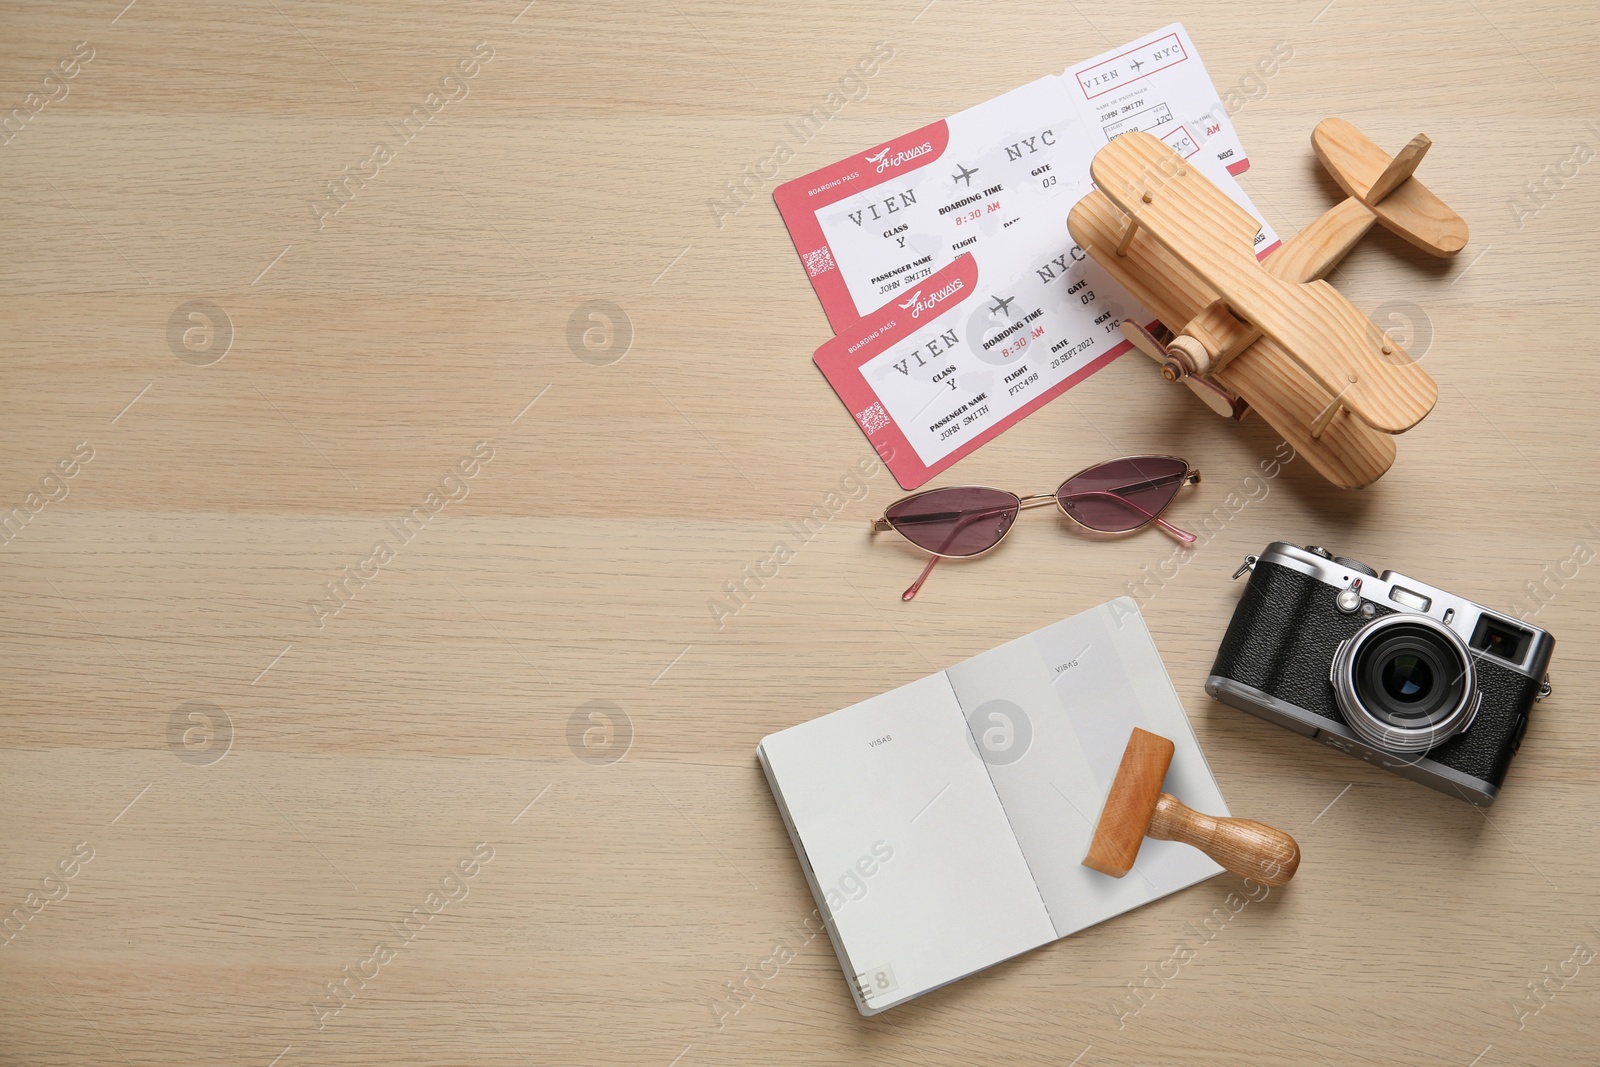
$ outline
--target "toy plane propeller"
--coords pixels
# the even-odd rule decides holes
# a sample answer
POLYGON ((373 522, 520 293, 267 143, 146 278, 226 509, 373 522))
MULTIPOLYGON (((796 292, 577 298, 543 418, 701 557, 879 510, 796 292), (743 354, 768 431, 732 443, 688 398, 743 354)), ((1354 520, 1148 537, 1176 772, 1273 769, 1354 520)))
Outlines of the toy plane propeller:
POLYGON ((1132 320, 1121 325, 1133 345, 1161 363, 1164 378, 1183 382, 1217 413, 1238 419, 1253 407, 1328 480, 1347 489, 1366 486, 1386 472, 1396 455, 1393 437, 1425 418, 1438 398, 1437 385, 1397 342, 1378 329, 1324 278, 1375 222, 1434 256, 1451 256, 1467 243, 1467 223, 1412 176, 1431 142, 1420 134, 1392 158, 1346 121, 1329 117, 1312 134, 1313 149, 1348 197, 1258 262, 1252 248, 1259 226, 1251 216, 1159 139, 1145 132, 1124 133, 1097 152, 1090 169, 1097 188, 1073 206, 1068 225, 1075 241, 1165 324, 1172 337, 1164 342, 1132 320))

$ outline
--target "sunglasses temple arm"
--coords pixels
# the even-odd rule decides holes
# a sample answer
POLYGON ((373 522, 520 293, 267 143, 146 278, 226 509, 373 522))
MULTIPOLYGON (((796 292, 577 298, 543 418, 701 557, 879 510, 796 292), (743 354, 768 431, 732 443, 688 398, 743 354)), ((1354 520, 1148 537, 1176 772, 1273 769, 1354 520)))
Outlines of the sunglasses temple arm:
POLYGON ((909 601, 913 599, 928 577, 930 573, 941 557, 934 555, 929 558, 928 562, 917 579, 902 593, 902 601, 909 601))
MULTIPOLYGON (((1016 509, 1016 505, 1001 506, 928 516, 916 516, 900 520, 910 523, 922 521, 948 521, 953 517, 957 523, 941 543, 941 549, 948 548, 965 528, 973 523, 1016 509)), ((918 547, 926 551, 934 551, 919 544, 918 547)), ((890 523, 890 529, 895 528, 890 523)), ((913 596, 916 590, 911 590, 913 596)), ((910 600, 909 596, 903 599, 910 600)))
MULTIPOLYGON (((1012 509, 1015 505, 1007 507, 987 508, 961 514, 956 528, 952 530, 941 547, 949 547, 958 533, 968 524, 985 519, 1012 509)), ((902 593, 902 602, 909 602, 914 598, 942 556, 933 554, 916 580, 902 593)))
POLYGON ((1176 526, 1159 517, 1155 517, 1155 523, 1181 543, 1185 545, 1191 545, 1197 540, 1195 535, 1176 526))
POLYGON ((1185 545, 1193 544, 1196 539, 1194 535, 1166 521, 1157 514, 1153 514, 1130 499, 1115 492, 1092 491, 1073 494, 1067 499, 1073 499, 1089 496, 1106 496, 1114 498, 1120 503, 1132 508, 1140 513, 1185 545))

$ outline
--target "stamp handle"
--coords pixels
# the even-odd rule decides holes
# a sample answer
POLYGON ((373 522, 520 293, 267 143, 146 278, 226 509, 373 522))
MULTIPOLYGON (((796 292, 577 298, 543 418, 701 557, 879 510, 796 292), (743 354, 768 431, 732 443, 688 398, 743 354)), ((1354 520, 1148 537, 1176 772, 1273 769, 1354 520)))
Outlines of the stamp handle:
POLYGON ((1163 792, 1157 801, 1147 836, 1158 839, 1179 841, 1198 848, 1232 873, 1272 887, 1283 886, 1294 876, 1300 861, 1300 851, 1294 839, 1284 832, 1252 820, 1210 816, 1193 810, 1169 794, 1163 792))

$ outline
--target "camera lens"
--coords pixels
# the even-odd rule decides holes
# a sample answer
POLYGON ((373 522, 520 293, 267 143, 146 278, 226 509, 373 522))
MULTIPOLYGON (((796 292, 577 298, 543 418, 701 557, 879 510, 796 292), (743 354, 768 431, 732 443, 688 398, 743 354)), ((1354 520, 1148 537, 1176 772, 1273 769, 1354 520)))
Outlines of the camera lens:
POLYGON ((1340 709, 1351 728, 1367 742, 1393 752, 1422 752, 1467 728, 1478 706, 1473 659, 1458 634, 1427 616, 1392 614, 1373 621, 1342 645, 1335 657, 1331 675, 1340 709))
POLYGON ((1432 688, 1433 678, 1431 669, 1425 661, 1416 655, 1402 654, 1391 658, 1382 669, 1382 680, 1385 691, 1394 699, 1408 703, 1423 699, 1432 688))
POLYGON ((1384 693, 1408 704, 1426 697, 1434 686, 1434 672, 1422 657, 1403 654, 1385 663, 1381 674, 1384 679, 1384 693))
POLYGON ((1465 657, 1457 658, 1446 640, 1428 627, 1413 624, 1392 626, 1376 638, 1365 643, 1354 658, 1355 694, 1372 714, 1395 728, 1414 729, 1431 726, 1461 700, 1465 657))

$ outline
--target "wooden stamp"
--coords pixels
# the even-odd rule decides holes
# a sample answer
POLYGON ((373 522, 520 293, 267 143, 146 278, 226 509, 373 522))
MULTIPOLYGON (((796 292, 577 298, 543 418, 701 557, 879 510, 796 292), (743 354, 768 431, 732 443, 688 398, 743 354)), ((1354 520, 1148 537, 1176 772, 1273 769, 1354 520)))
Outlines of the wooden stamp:
POLYGON ((1160 789, 1174 753, 1174 742, 1142 729, 1134 728, 1107 798, 1083 865, 1117 878, 1131 870, 1145 837, 1183 842, 1200 849, 1229 871, 1268 886, 1283 886, 1293 877, 1301 860, 1298 845, 1288 834, 1252 820, 1210 816, 1195 811, 1160 789))

